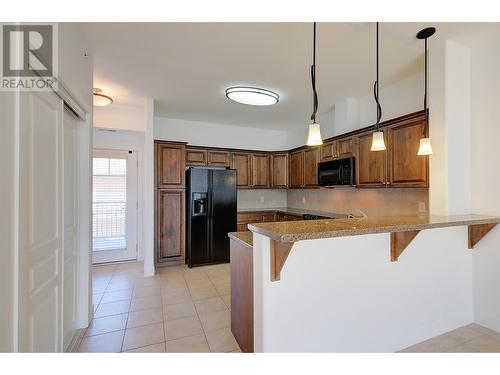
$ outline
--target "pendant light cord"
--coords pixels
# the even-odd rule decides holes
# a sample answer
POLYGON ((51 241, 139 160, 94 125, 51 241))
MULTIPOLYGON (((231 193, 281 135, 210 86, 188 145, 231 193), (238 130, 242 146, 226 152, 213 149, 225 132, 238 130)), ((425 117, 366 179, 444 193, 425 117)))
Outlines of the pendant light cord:
POLYGON ((374 95, 376 103, 377 109, 377 120, 376 124, 377 132, 379 131, 379 127, 382 114, 381 106, 379 100, 379 24, 377 21, 376 26, 376 80, 374 84, 374 95))
POLYGON ((316 90, 315 77, 315 72, 316 50, 316 22, 314 22, 313 37, 313 63, 311 66, 311 76, 313 95, 313 112, 311 116, 311 120, 315 123, 316 123, 316 114, 318 106, 318 98, 316 90))
POLYGON ((425 119, 426 129, 428 126, 428 118, 427 99, 427 95, 428 75, 428 56, 427 39, 429 38, 425 38, 425 42, 424 60, 425 58, 424 67, 424 103, 425 119))

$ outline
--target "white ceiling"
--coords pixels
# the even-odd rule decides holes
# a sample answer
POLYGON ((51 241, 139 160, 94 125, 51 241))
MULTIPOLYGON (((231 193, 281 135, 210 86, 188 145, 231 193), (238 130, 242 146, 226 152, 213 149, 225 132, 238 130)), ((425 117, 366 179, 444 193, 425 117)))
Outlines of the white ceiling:
MULTIPOLYGON (((280 129, 302 126, 309 121, 312 104, 310 69, 312 49, 312 23, 94 23, 83 25, 94 62, 94 85, 114 97, 116 103, 126 105, 136 102, 135 98, 153 97, 156 101, 155 115, 182 119, 280 129), (275 91, 280 95, 280 103, 269 107, 253 107, 234 103, 225 98, 224 89, 236 85, 247 85, 261 87, 275 91)), ((375 77, 375 23, 319 23, 317 27, 317 85, 319 97, 319 113, 329 112, 336 101, 344 97, 370 95, 375 77)), ((416 39, 415 35, 420 29, 432 25, 423 23, 381 23, 380 28, 380 85, 387 85, 406 77, 422 69, 423 42, 416 39)), ((432 24, 438 28, 436 37, 453 36, 475 25, 474 24, 432 24)))

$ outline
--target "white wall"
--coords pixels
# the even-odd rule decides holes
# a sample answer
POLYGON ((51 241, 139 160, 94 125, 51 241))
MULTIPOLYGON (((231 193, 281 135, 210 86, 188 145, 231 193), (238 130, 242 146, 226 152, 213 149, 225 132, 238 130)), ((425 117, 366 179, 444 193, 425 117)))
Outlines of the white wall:
POLYGON ((270 151, 288 149, 287 136, 287 132, 270 129, 245 127, 193 121, 158 117, 154 117, 154 138, 157 140, 181 141, 188 142, 192 145, 202 146, 232 148, 250 149, 270 151))
POLYGON ((254 234, 254 286, 255 352, 394 352, 429 338, 473 322, 471 253, 467 248, 467 227, 455 227, 421 231, 396 262, 390 262, 389 254, 390 244, 388 233, 296 242, 281 272, 281 281, 270 282, 270 243, 268 238, 254 234))
POLYGON ((145 103, 138 99, 138 102, 133 105, 123 105, 115 102, 110 105, 102 107, 94 107, 94 127, 104 128, 119 129, 133 131, 145 131, 145 103))
MULTIPOLYGON (((318 117, 321 125, 322 137, 326 138, 342 134, 372 125, 376 122, 376 109, 373 96, 371 93, 367 95, 358 97, 347 97, 334 103, 334 111, 325 113, 318 117)), ((382 121, 387 120, 424 109, 423 108, 423 74, 420 72, 388 86, 381 85, 380 92, 380 97, 382 109, 382 121)), ((288 148, 296 147, 304 145, 306 141, 308 129, 306 124, 301 128, 291 129, 288 133, 288 148)))
POLYGON ((122 130, 118 130, 114 132, 107 131, 107 129, 102 129, 96 128, 94 131, 94 149, 129 150, 135 151, 137 154, 138 163, 137 184, 138 182, 137 191, 138 206, 137 217, 137 235, 138 247, 137 260, 143 260, 144 256, 143 250, 143 230, 142 226, 143 220, 144 192, 144 155, 145 139, 144 132, 122 130))

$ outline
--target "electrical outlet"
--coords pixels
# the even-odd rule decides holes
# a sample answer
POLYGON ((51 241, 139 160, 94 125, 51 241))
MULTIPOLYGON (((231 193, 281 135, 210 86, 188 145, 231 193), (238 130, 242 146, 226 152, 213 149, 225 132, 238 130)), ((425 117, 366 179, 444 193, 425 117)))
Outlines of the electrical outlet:
POLYGON ((306 202, 306 198, 304 195, 302 198, 302 204, 304 204, 305 206, 306 202))
POLYGON ((260 202, 263 203, 264 203, 265 199, 264 196, 261 196, 260 198, 260 202))
POLYGON ((418 205, 418 209, 420 213, 425 213, 426 211, 426 206, 425 202, 419 202, 418 205))

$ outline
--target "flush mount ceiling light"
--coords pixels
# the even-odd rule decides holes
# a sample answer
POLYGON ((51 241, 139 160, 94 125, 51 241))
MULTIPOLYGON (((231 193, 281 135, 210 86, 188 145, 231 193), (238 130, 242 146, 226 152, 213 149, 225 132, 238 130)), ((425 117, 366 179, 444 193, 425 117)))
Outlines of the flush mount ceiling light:
POLYGON ((252 87, 237 86, 226 89, 226 97, 231 100, 242 104, 258 106, 264 106, 273 105, 279 102, 279 95, 269 90, 264 89, 260 88, 252 87))
POLYGON ((113 103, 113 99, 110 97, 106 95, 102 94, 102 90, 99 88, 94 88, 93 91, 93 105, 96 106, 105 106, 110 104, 113 103))
POLYGON ((382 114, 381 106, 379 100, 379 24, 377 21, 376 26, 376 80, 374 84, 374 94, 376 105, 377 111, 377 115, 376 130, 373 134, 372 139, 371 151, 381 151, 386 150, 384 139, 384 133, 379 129, 380 121, 382 114))
POLYGON ((315 68, 316 46, 316 22, 314 22, 313 31, 313 63, 311 66, 311 76, 313 95, 313 112, 311 116, 311 120, 312 122, 309 126, 308 138, 306 144, 309 146, 321 145, 323 143, 321 135, 320 124, 316 123, 316 116, 318 105, 318 96, 316 91, 315 76, 315 68))
POLYGON ((417 39, 424 39, 425 42, 424 45, 425 50, 424 55, 425 60, 424 67, 425 74, 424 75, 424 102, 425 120, 425 124, 423 138, 420 139, 420 143, 418 153, 418 155, 430 155, 433 153, 430 138, 426 134, 428 131, 429 120, 427 104, 427 95, 428 73, 428 60, 427 43, 427 39, 435 33, 436 29, 434 27, 430 27, 422 30, 416 35, 417 39))

